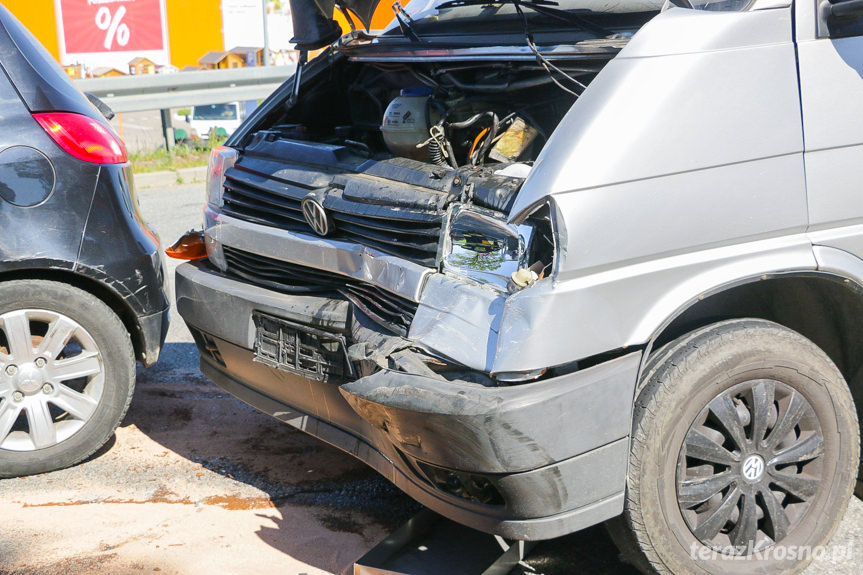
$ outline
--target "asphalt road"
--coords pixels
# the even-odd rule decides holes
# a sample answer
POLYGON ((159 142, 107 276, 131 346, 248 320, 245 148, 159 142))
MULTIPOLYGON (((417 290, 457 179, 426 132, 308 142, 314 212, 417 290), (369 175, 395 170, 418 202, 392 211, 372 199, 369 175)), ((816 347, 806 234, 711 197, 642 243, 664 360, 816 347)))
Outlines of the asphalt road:
MULTIPOLYGON (((130 575, 138 573, 236 575, 270 573, 309 575, 350 573, 354 560, 418 510, 418 506, 370 469, 340 451, 253 410, 211 385, 198 371, 197 354, 188 331, 175 313, 162 358, 156 366, 140 372, 132 408, 112 442, 87 462, 73 468, 39 476, 0 481, 0 575, 130 575)), ((636 572, 621 561, 602 526, 540 544, 512 575, 632 575, 636 572)), ((188 229, 201 225, 202 184, 142 191, 140 197, 142 210, 168 245, 188 229)), ((807 570, 807 575, 857 574, 863 559, 863 503, 854 498, 827 555, 807 570), (840 561, 830 558, 833 548, 847 553, 840 561)), ((460 574, 459 565, 453 564, 445 575, 460 574)), ((169 261, 171 278, 177 262, 169 261)))

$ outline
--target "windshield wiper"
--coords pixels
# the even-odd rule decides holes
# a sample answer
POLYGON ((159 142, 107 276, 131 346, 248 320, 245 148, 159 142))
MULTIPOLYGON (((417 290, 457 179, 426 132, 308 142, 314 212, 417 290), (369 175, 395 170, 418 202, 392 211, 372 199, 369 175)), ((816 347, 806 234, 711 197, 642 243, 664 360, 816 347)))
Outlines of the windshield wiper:
MULTIPOLYGON (((471 6, 477 6, 499 4, 517 4, 522 7, 530 9, 538 13, 578 26, 582 29, 604 36, 611 36, 614 32, 586 19, 577 12, 569 11, 558 8, 559 3, 552 0, 451 0, 435 6, 438 9, 442 9, 471 6)), ((591 11, 583 10, 582 13, 591 11)))

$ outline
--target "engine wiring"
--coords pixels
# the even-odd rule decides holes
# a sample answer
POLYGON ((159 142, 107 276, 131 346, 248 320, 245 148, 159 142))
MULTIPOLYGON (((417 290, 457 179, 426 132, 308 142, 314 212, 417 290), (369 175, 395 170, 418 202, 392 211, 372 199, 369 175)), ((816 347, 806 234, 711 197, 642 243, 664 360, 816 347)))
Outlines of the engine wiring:
POLYGON ((524 35, 533 56, 527 60, 508 62, 479 61, 475 62, 370 62, 357 69, 358 73, 344 82, 344 91, 349 94, 347 112, 331 129, 331 133, 325 136, 327 122, 303 127, 303 134, 292 128, 289 133, 301 139, 308 138, 310 133, 321 131, 329 142, 341 144, 366 157, 379 157, 389 154, 453 169, 482 168, 492 163, 531 163, 542 148, 555 122, 581 93, 600 66, 592 61, 577 62, 570 59, 555 63, 549 62, 537 46, 523 11, 515 15, 516 31, 524 24, 524 35), (554 82, 561 90, 546 88, 554 82))

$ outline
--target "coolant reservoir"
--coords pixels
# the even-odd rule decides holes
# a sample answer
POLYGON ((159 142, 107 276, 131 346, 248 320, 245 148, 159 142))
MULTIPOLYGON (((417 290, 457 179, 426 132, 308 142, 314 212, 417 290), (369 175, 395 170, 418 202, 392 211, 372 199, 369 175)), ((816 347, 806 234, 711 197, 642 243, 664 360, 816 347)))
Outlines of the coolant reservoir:
POLYGON ((395 155, 423 161, 428 161, 428 151, 426 147, 417 148, 418 144, 425 142, 429 137, 430 122, 428 101, 432 94, 432 89, 427 87, 414 87, 402 89, 399 96, 392 100, 386 109, 381 128, 384 141, 388 149, 395 155))

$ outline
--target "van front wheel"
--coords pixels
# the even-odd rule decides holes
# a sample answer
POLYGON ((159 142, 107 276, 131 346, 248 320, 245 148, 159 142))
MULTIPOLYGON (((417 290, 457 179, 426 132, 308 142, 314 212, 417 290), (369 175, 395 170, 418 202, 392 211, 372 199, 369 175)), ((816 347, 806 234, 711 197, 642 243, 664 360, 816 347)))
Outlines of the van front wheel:
POLYGON ((714 324, 685 336, 662 349, 652 362, 635 406, 625 514, 608 526, 623 554, 645 573, 731 575, 758 572, 789 574, 800 572, 828 541, 843 516, 855 482, 859 456, 859 429, 852 397, 840 372, 828 357, 808 339, 777 324, 761 320, 734 320, 714 324))

